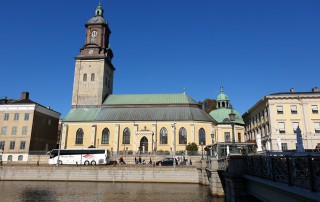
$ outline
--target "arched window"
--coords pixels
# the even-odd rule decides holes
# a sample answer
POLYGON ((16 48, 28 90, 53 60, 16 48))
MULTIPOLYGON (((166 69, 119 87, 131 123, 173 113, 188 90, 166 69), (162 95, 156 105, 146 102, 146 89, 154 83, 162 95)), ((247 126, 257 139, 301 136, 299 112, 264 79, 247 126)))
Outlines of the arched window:
POLYGON ((84 74, 83 77, 83 81, 87 81, 87 74, 84 74))
POLYGON ((130 144, 130 132, 129 128, 125 128, 123 132, 123 144, 130 144))
POLYGON ((23 159, 23 155, 19 155, 18 157, 18 161, 22 161, 23 159))
POLYGON ((75 144, 83 144, 83 134, 84 136, 83 129, 81 128, 79 128, 76 133, 76 137, 75 144))
POLYGON ((109 140, 110 132, 108 128, 104 128, 102 132, 101 144, 109 144, 109 140))
POLYGON ((7 159, 7 161, 12 161, 12 155, 9 155, 7 159))
POLYGON ((185 128, 183 126, 181 129, 180 127, 179 134, 179 144, 187 144, 187 132, 185 128))
POLYGON ((161 128, 160 133, 160 144, 168 144, 168 133, 166 128, 161 128))
POLYGON ((205 130, 202 128, 200 128, 199 131, 199 144, 200 146, 202 142, 202 145, 206 145, 205 130))
POLYGON ((93 72, 91 75, 91 81, 94 81, 95 79, 95 74, 93 72))

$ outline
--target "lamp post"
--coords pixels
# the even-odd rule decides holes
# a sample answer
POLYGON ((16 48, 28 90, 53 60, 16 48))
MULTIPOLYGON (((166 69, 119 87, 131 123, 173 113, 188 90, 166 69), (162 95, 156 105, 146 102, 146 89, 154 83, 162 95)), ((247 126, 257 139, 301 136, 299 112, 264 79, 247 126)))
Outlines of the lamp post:
POLYGON ((1 148, 1 155, 0 164, 2 167, 3 163, 3 156, 4 150, 5 149, 1 148))
POLYGON ((211 158, 213 155, 213 149, 214 139, 215 135, 213 131, 211 134, 212 145, 211 148, 211 158))
POLYGON ((199 143, 201 144, 202 152, 201 160, 205 159, 203 157, 203 142, 199 143))
POLYGON ((171 125, 173 129, 173 154, 172 152, 173 158, 173 165, 175 168, 176 164, 175 158, 176 150, 176 139, 175 135, 176 137, 175 133, 176 127, 176 122, 175 122, 171 125))
POLYGON ((235 136, 234 131, 235 115, 236 115, 233 111, 232 105, 231 107, 231 111, 229 115, 230 122, 232 127, 232 140, 231 151, 229 152, 234 153, 238 153, 236 144, 235 143, 235 136))

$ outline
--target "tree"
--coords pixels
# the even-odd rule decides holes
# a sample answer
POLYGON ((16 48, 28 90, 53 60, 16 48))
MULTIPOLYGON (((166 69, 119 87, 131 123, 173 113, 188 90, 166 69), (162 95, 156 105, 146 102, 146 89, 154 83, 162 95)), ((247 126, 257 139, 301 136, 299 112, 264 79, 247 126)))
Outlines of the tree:
POLYGON ((95 146, 91 145, 87 148, 95 148, 95 146))
POLYGON ((194 143, 188 143, 188 145, 186 145, 186 150, 189 152, 194 152, 198 151, 198 145, 197 144, 193 142, 194 143))
POLYGON ((211 99, 207 98, 206 100, 198 102, 202 107, 205 112, 210 113, 211 111, 216 109, 216 100, 211 99))

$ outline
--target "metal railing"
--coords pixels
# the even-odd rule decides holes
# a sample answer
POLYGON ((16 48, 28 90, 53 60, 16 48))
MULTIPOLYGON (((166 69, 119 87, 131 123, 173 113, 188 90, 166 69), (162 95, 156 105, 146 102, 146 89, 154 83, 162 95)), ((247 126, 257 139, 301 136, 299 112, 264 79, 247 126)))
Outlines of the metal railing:
POLYGON ((286 183, 290 186, 295 186, 310 190, 314 192, 320 192, 320 157, 304 156, 247 156, 247 174, 275 181, 276 182, 286 183))

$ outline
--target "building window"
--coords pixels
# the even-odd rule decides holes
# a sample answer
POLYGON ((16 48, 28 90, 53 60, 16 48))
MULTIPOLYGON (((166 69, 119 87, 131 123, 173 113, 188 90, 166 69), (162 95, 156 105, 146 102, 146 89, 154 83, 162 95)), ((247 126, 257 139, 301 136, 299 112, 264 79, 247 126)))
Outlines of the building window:
POLYGON ((82 128, 79 128, 76 133, 76 139, 75 144, 78 144, 82 145, 83 143, 83 139, 84 133, 82 128))
POLYGON ((202 145, 206 145, 205 131, 202 127, 200 130, 199 128, 199 144, 200 146, 202 142, 202 145))
POLYGON ((281 143, 282 152, 283 151, 284 151, 288 150, 287 145, 287 143, 281 143))
POLYGON ((22 135, 27 135, 28 129, 28 127, 27 126, 23 126, 22 129, 22 135))
POLYGON ((5 146, 5 141, 0 141, 0 150, 4 150, 5 146))
POLYGON ((93 72, 91 75, 91 81, 94 81, 95 79, 95 74, 93 72))
POLYGON ((285 123, 283 122, 278 122, 279 132, 280 133, 285 133, 285 123))
POLYGON ((167 143, 168 139, 168 133, 166 128, 161 128, 160 133, 160 144, 168 144, 168 141, 167 143))
POLYGON ((11 141, 10 144, 10 145, 9 149, 12 150, 15 148, 15 141, 11 141))
POLYGON ((24 120, 29 120, 29 113, 25 113, 24 120))
POLYGON ((14 120, 19 120, 19 113, 15 113, 14 116, 14 120))
POLYGON ((295 134, 298 126, 299 126, 299 122, 292 122, 293 130, 293 131, 295 134))
POLYGON ((16 135, 17 133, 17 126, 13 126, 12 128, 11 135, 16 135))
POLYGON ((238 142, 241 142, 241 133, 238 133, 238 142))
POLYGON ((7 159, 7 161, 12 161, 12 155, 9 155, 7 159))
POLYGON ((315 133, 320 133, 320 122, 314 122, 314 125, 315 133))
POLYGON ((122 143, 125 144, 130 144, 130 129, 129 128, 125 128, 123 132, 123 139, 122 143))
POLYGON ((187 132, 185 128, 183 126, 181 129, 180 127, 179 134, 179 144, 187 144, 187 132))
POLYGON ((109 144, 109 140, 110 132, 108 128, 104 128, 102 132, 101 143, 102 144, 109 144))
POLYGON ((225 132, 224 135, 225 139, 225 142, 231 142, 230 139, 230 132, 225 132))
POLYGON ((84 82, 87 81, 87 74, 84 74, 83 76, 83 80, 84 82))
POLYGON ((297 106, 295 105, 291 105, 291 114, 297 114, 297 106))
POLYGON ((1 135, 6 135, 7 131, 7 127, 5 126, 1 128, 1 135))
POLYGON ((277 106, 277 114, 283 114, 283 106, 277 106))
POLYGON ((52 122, 52 120, 50 119, 48 119, 48 125, 50 126, 52 122))
POLYGON ((9 120, 9 113, 5 113, 4 116, 4 120, 9 120))
POLYGON ((26 141, 21 141, 20 145, 20 149, 22 150, 26 149, 25 148, 26 141))
POLYGON ((18 157, 18 161, 23 161, 23 155, 19 155, 18 157))
POLYGON ((317 105, 312 105, 311 107, 313 115, 314 114, 318 114, 318 106, 317 105))

